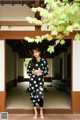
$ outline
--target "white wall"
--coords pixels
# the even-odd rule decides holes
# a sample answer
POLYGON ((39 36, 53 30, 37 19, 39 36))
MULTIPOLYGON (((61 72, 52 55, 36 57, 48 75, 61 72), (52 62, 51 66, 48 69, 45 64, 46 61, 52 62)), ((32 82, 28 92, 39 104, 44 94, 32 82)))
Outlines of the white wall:
MULTIPOLYGON (((65 63, 64 58, 64 53, 63 51, 60 55, 60 58, 62 58, 62 68, 63 66, 62 71, 63 69, 62 74, 62 78, 64 78, 64 61, 65 63)), ((59 62, 59 64, 60 64, 60 63, 59 62)))
POLYGON ((71 53, 71 47, 68 47, 67 52, 67 54, 71 53))
POLYGON ((7 82, 13 80, 14 78, 14 56, 12 50, 12 49, 7 43, 6 46, 6 78, 7 82))
POLYGON ((73 83, 72 87, 73 91, 80 91, 80 41, 73 41, 73 59, 72 57, 73 61, 72 66, 73 64, 72 75, 73 83))
POLYGON ((7 43, 6 46, 6 78, 7 82, 8 82, 12 80, 17 79, 18 75, 18 57, 19 57, 17 53, 12 51, 12 49, 7 43))
POLYGON ((53 58, 53 77, 55 77, 55 74, 60 74, 60 58, 64 59, 63 60, 63 64, 62 62, 63 66, 62 71, 63 69, 62 74, 62 78, 66 78, 67 76, 67 54, 71 53, 71 47, 68 47, 67 51, 66 52, 62 52, 62 53, 58 55, 53 58))
POLYGON ((23 69, 24 66, 23 61, 24 63, 24 59, 23 58, 19 58, 18 61, 18 76, 23 76, 24 75, 23 73, 24 69, 23 71, 24 67, 23 69))
POLYGON ((30 9, 27 5, 21 6, 23 5, 17 5, 11 6, 13 5, 3 5, 5 6, 0 6, 0 21, 25 21, 25 19, 27 16, 34 17, 34 13, 32 13, 30 9))
POLYGON ((54 74, 53 78, 54 76, 55 78, 55 74, 60 74, 60 56, 58 55, 54 57, 53 60, 53 73, 54 71, 53 76, 54 74))
POLYGON ((4 91, 4 85, 5 73, 4 65, 5 65, 4 61, 5 57, 4 50, 4 41, 2 40, 0 40, 0 91, 4 91))
POLYGON ((62 71, 63 69, 62 73, 62 77, 63 79, 67 77, 67 52, 64 52, 60 54, 60 58, 64 59, 63 60, 63 61, 62 65, 63 63, 62 67, 63 65, 62 71))
POLYGON ((66 52, 64 52, 64 67, 63 74, 63 78, 66 78, 67 76, 67 57, 68 51, 66 52))
POLYGON ((52 67, 53 63, 52 64, 53 60, 52 58, 47 58, 47 60, 49 67, 49 75, 48 73, 47 77, 52 77, 53 75, 53 65, 52 67))
POLYGON ((17 79, 18 75, 18 61, 19 57, 18 53, 14 52, 14 79, 17 79))
POLYGON ((15 30, 15 31, 19 30, 17 31, 25 31, 23 30, 30 31, 35 31, 35 26, 1 26, 0 29, 0 31, 5 31, 3 30, 11 31, 15 30))

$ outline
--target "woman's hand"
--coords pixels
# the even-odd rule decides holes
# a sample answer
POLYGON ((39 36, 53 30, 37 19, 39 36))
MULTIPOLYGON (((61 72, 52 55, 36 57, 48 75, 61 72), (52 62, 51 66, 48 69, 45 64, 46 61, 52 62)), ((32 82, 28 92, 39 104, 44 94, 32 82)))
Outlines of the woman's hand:
POLYGON ((32 75, 33 74, 37 75, 37 70, 33 70, 35 71, 32 71, 32 75))
POLYGON ((34 74, 38 76, 42 75, 42 70, 36 70, 31 72, 33 73, 31 74, 34 74))
POLYGON ((37 70, 37 76, 41 76, 42 74, 42 70, 37 70))

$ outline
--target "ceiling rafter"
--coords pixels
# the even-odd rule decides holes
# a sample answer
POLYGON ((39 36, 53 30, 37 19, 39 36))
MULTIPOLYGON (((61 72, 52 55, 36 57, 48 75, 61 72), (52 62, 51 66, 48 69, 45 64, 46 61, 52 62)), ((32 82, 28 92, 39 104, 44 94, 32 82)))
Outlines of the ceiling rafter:
POLYGON ((11 4, 13 6, 16 4, 21 4, 23 6, 25 4, 29 6, 30 8, 33 7, 39 7, 39 6, 43 7, 44 5, 44 0, 0 0, 0 5, 2 5, 2 6, 6 4, 11 4))
POLYGON ((71 40, 66 41, 66 43, 65 44, 61 46, 62 45, 57 45, 55 49, 55 52, 51 54, 47 52, 47 49, 49 45, 53 45, 55 42, 55 40, 49 41, 51 42, 46 41, 42 41, 44 42, 38 44, 36 43, 28 43, 27 41, 23 40, 8 40, 7 38, 6 42, 10 47, 11 45, 11 47, 13 50, 13 52, 17 52, 18 53, 20 57, 24 58, 31 57, 31 55, 30 51, 37 46, 38 47, 40 48, 42 52, 42 56, 49 58, 56 57, 54 56, 58 55, 64 51, 66 51, 69 46, 71 46, 71 40))
POLYGON ((25 4, 29 6, 30 8, 34 6, 35 6, 35 0, 0 0, 0 4, 3 6, 5 4, 11 4, 13 6, 16 4, 21 4, 23 6, 25 4))

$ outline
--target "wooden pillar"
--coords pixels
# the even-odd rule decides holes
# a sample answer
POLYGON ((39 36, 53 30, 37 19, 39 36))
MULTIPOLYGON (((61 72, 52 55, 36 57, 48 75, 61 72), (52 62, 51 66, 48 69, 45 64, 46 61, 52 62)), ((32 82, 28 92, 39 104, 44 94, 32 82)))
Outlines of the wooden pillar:
POLYGON ((80 113, 80 41, 73 41, 73 47, 72 60, 72 107, 73 113, 80 113))
POLYGON ((0 40, 0 112, 6 111, 5 110, 5 95, 6 97, 5 90, 5 41, 4 40, 0 40))

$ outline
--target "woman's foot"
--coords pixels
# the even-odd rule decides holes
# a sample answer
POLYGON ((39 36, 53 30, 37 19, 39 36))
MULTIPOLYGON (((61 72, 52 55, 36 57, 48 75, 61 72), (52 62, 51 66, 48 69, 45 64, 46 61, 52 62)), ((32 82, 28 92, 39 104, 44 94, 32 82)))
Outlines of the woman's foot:
POLYGON ((37 113, 36 113, 33 118, 35 120, 37 120, 37 113))
POLYGON ((44 107, 40 107, 40 116, 41 120, 43 120, 44 119, 43 108, 44 107))
POLYGON ((42 112, 40 115, 41 120, 45 119, 44 118, 44 114, 42 112))
POLYGON ((36 120, 37 120, 38 112, 37 113, 37 109, 38 108, 34 107, 34 111, 35 113, 33 119, 36 120))

